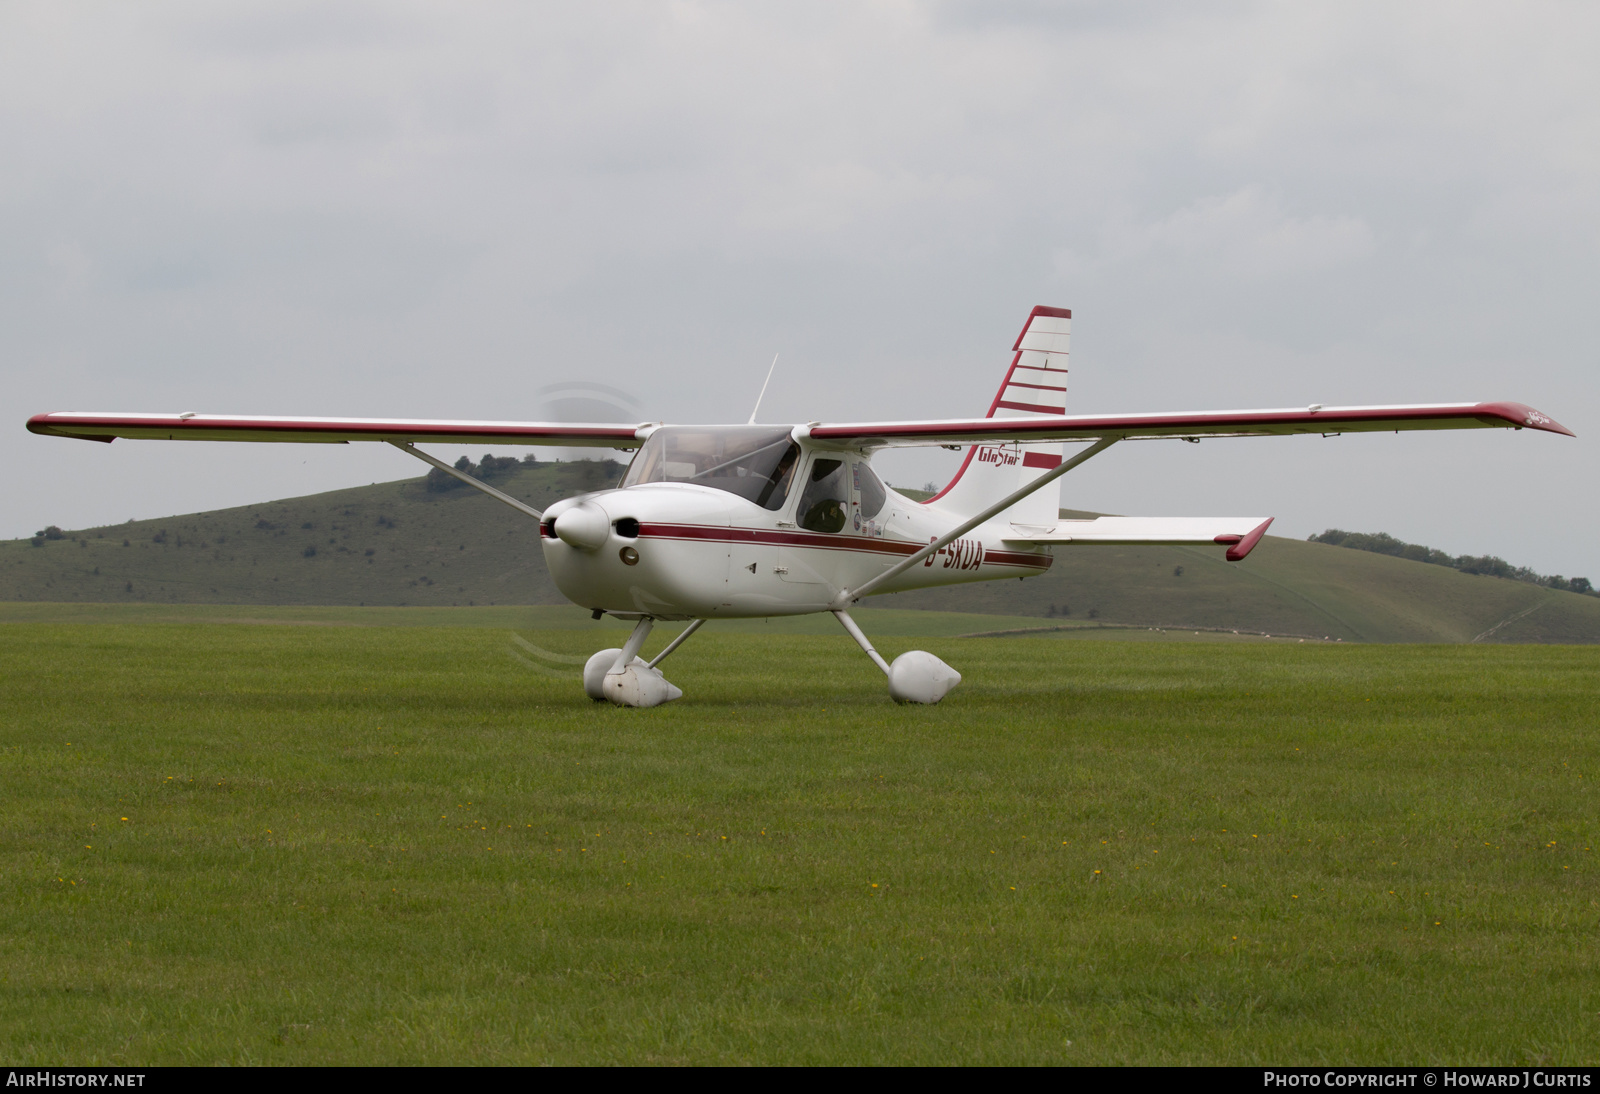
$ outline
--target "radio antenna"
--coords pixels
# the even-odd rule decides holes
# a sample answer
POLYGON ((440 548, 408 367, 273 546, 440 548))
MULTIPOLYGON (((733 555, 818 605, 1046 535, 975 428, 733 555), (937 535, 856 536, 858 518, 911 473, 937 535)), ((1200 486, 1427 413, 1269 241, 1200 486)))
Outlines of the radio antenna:
POLYGON ((773 374, 779 354, 775 354, 774 358, 758 398, 747 423, 753 425, 756 421, 756 416, 764 396, 773 374))

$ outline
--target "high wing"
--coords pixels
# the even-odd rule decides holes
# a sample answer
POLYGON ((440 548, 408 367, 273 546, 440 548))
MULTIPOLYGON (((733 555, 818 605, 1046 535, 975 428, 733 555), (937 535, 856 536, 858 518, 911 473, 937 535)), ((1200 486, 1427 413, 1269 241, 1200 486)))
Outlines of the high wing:
POLYGON ((1342 407, 1313 406, 1288 409, 1101 415, 1053 415, 1024 418, 984 418, 810 425, 808 432, 812 440, 855 446, 876 447, 992 441, 1087 440, 1111 437, 1130 439, 1225 437, 1466 428, 1527 428, 1574 436, 1571 431, 1533 408, 1514 402, 1464 403, 1342 407))
POLYGON ((1228 545, 1227 561, 1239 561, 1249 554, 1266 532, 1274 518, 1248 517, 1107 517, 1061 520, 1049 526, 1011 525, 1014 535, 1006 537, 1006 543, 1068 545, 1136 545, 1147 544, 1180 545, 1228 545))
MULTIPOLYGON (((1320 434, 1372 431, 1467 428, 1528 428, 1573 436, 1571 431, 1533 408, 1510 402, 1407 405, 1112 415, 1055 415, 1026 418, 993 418, 829 424, 813 424, 803 429, 813 440, 870 447, 986 441, 1085 440, 1111 436, 1127 439, 1320 434)), ((483 443, 631 448, 639 446, 655 423, 626 424, 448 420, 60 412, 35 415, 26 424, 33 433, 109 442, 117 438, 176 440, 341 443, 358 441, 483 443)))
POLYGON ((630 449, 638 447, 655 424, 580 424, 541 422, 234 416, 191 414, 131 414, 70 412, 40 414, 28 419, 27 428, 33 433, 109 442, 116 438, 215 441, 346 443, 357 441, 403 443, 446 442, 630 449))

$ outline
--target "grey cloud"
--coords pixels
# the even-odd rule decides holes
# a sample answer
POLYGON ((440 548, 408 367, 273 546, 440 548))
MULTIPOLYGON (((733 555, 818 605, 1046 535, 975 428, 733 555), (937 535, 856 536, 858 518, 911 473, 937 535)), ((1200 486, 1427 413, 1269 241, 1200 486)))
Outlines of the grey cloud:
MULTIPOLYGON (((251 411, 536 416, 549 383, 603 383, 636 399, 646 418, 745 418, 773 352, 783 352, 763 418, 960 415, 987 404, 1022 316, 1036 302, 1075 309, 1072 407, 1088 411, 1285 402, 1514 397, 1533 402, 1587 436, 1600 422, 1588 310, 1600 284, 1600 15, 1563 5, 1013 4, 170 5, 136 8, 17 4, 0 9, 0 200, 0 368, 14 413, 114 404, 251 411)), ((1589 441, 1468 436, 1384 448, 1371 437, 1314 445, 1150 446, 1098 460, 1067 492, 1120 512, 1268 506, 1290 532, 1342 521, 1460 550, 1494 550, 1547 571, 1599 573, 1600 519, 1567 501, 1589 441), (1485 492, 1507 489, 1520 500, 1516 522, 1482 519, 1485 492)), ((79 446, 28 436, 14 425, 0 454, 54 469, 7 485, 15 535, 39 526, 175 511, 369 479, 386 461, 350 450, 287 465, 269 451, 208 456, 239 471, 206 484, 166 473, 156 446, 79 446)), ((942 456, 915 455, 900 479, 932 477, 942 456)))

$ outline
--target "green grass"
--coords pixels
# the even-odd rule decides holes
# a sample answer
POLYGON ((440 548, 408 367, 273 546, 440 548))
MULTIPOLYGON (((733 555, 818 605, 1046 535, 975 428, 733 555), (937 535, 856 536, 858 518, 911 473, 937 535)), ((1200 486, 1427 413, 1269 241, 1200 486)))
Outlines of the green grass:
POLYGON ((578 627, 521 632, 543 654, 516 661, 506 628, 14 624, 0 629, 0 1055, 14 1063, 1318 1063, 1594 1063, 1599 1004, 1595 798, 1600 651, 1578 647, 1415 647, 921 638, 966 678, 939 708, 894 707, 879 675, 842 636, 704 633, 665 664, 686 699, 649 712, 589 703, 570 674, 600 637, 578 627))

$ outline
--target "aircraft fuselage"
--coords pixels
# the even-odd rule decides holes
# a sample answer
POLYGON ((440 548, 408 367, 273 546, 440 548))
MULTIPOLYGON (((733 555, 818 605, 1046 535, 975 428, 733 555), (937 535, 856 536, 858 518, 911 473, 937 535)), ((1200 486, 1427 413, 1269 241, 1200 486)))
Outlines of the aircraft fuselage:
MULTIPOLYGON (((776 512, 724 490, 681 482, 648 482, 566 499, 546 509, 540 539, 550 572, 561 593, 577 604, 621 615, 641 614, 661 618, 745 618, 811 613, 838 606, 839 595, 868 581, 955 527, 961 518, 888 489, 879 508, 865 516, 858 476, 847 474, 848 497, 839 499, 846 516, 838 532, 805 527, 798 490, 776 512), (573 543, 558 533, 562 516, 581 508, 588 525, 573 543)), ((980 526, 874 591, 885 592, 1039 574, 1054 562, 1048 549, 1003 542, 1011 527, 993 522, 980 526)), ((868 462, 859 454, 806 453, 806 468, 816 459, 868 462)))

